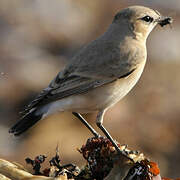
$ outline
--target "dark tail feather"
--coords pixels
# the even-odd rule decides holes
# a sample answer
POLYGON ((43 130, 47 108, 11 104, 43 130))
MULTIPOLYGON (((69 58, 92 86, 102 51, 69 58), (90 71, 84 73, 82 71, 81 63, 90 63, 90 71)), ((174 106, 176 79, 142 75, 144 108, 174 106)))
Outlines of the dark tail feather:
POLYGON ((36 114, 36 110, 35 110, 31 112, 26 115, 20 120, 12 127, 11 128, 9 131, 9 133, 13 133, 16 137, 17 136, 21 134, 27 130, 31 127, 37 122, 41 119, 43 114, 38 115, 36 114))

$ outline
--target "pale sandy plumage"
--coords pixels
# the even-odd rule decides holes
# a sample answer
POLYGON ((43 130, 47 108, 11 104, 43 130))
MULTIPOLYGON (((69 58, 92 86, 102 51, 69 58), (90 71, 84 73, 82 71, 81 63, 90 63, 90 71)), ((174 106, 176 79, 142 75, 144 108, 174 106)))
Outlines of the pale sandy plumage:
POLYGON ((106 133, 105 129, 102 125, 104 112, 110 107, 116 103, 128 93, 136 83, 142 74, 146 61, 147 54, 146 49, 146 40, 149 34, 158 23, 163 26, 172 22, 166 18, 162 17, 159 12, 153 10, 142 6, 132 6, 117 13, 112 23, 104 34, 81 49, 71 60, 69 64, 67 64, 63 71, 59 73, 46 89, 43 90, 38 96, 27 108, 24 112, 25 114, 23 118, 9 130, 16 135, 18 135, 25 131, 39 120, 58 111, 68 111, 82 113, 87 113, 95 111, 98 111, 97 124, 101 129, 102 131, 106 133))

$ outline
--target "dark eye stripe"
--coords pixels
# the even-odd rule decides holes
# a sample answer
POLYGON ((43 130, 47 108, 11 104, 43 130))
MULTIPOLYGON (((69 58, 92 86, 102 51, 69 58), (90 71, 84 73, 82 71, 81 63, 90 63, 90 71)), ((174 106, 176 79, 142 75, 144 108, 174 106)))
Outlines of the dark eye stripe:
POLYGON ((146 17, 141 18, 142 20, 148 22, 152 22, 153 20, 153 18, 149 16, 144 16, 146 17))

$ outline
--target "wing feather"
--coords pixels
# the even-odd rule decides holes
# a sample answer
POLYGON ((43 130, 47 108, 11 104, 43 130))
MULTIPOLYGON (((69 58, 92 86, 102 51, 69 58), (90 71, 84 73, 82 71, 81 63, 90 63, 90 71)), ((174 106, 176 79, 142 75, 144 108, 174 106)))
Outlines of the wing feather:
POLYGON ((39 107, 52 102, 69 96, 78 94, 85 93, 90 90, 112 82, 122 77, 122 78, 127 76, 132 73, 137 66, 138 60, 136 63, 136 56, 139 51, 135 51, 133 54, 128 51, 122 55, 118 45, 111 43, 106 42, 102 40, 96 40, 82 49, 72 60, 70 64, 66 66, 64 70, 59 73, 54 80, 50 83, 49 87, 43 90, 27 107, 24 111, 25 114, 32 110, 31 109, 39 107), (133 58, 134 62, 132 64, 131 61, 133 58))
POLYGON ((101 86, 105 84, 110 83, 116 80, 117 79, 99 80, 94 80, 94 79, 77 76, 72 76, 74 77, 66 77, 66 80, 62 79, 60 84, 58 86, 57 84, 52 87, 50 83, 50 86, 42 91, 41 92, 27 107, 22 113, 24 114, 28 113, 31 109, 36 108, 38 107, 52 102, 58 100, 72 95, 85 93, 90 90, 101 86))

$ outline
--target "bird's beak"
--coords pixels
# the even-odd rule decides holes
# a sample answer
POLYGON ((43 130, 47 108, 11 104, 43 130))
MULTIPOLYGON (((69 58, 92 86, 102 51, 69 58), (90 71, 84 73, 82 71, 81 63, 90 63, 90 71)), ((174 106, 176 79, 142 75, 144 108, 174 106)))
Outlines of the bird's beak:
POLYGON ((162 27, 165 26, 169 24, 169 25, 172 24, 173 20, 171 17, 166 17, 162 16, 157 20, 158 24, 162 27))

